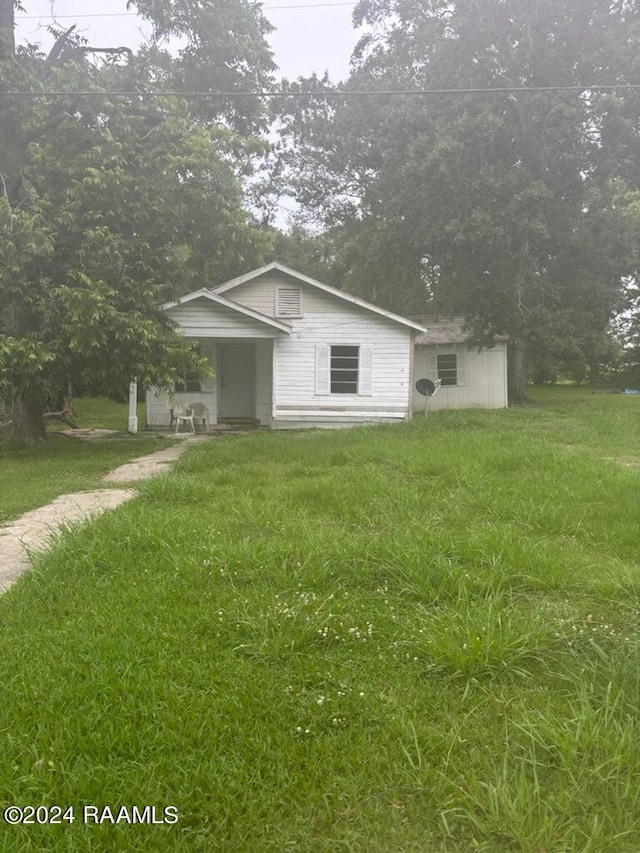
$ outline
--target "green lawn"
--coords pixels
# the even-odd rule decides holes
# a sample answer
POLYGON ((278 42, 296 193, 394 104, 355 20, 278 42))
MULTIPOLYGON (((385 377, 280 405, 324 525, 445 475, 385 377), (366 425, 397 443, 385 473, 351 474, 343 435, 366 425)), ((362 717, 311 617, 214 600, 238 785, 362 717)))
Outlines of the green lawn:
POLYGON ((342 431, 252 434, 191 447, 170 475, 146 483, 139 498, 67 536, 0 600, 0 750, 0 803, 74 806, 73 825, 9 827, 0 824, 1 851, 150 851, 362 853, 638 851, 640 847, 640 468, 640 399, 552 389, 533 393, 533 405, 502 412, 441 412, 405 425, 342 431), (177 807, 176 825, 81 824, 81 808, 85 805, 177 807))
MULTIPOLYGON (((128 403, 119 402, 103 397, 88 397, 74 399, 74 407, 76 415, 76 423, 80 429, 97 428, 119 430, 125 434, 128 426, 128 403)), ((140 428, 144 428, 145 420, 145 408, 144 403, 138 403, 137 412, 140 428)), ((62 422, 50 421, 47 427, 52 430, 63 430, 67 428, 62 422)))
MULTIPOLYGON (((99 488, 99 476, 127 461, 166 446, 168 441, 160 436, 128 436, 126 432, 128 407, 102 398, 76 400, 77 422, 81 428, 100 428, 121 430, 119 434, 91 442, 63 436, 58 433, 67 427, 60 423, 51 423, 47 441, 37 447, 18 451, 9 446, 7 432, 0 432, 0 524, 16 517, 27 510, 47 504, 60 494, 99 488)), ((144 423, 144 412, 139 410, 140 423, 144 423)))

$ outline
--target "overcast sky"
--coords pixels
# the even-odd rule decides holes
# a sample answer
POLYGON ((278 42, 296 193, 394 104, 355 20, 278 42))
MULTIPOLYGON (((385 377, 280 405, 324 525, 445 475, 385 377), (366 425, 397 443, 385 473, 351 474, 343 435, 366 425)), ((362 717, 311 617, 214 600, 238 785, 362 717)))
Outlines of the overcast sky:
MULTIPOLYGON (((292 79, 315 72, 321 75, 328 70, 333 81, 346 78, 348 72, 349 57, 357 39, 357 34, 351 26, 351 15, 355 4, 336 0, 264 0, 264 14, 277 29, 269 38, 282 76, 292 79)), ((135 47, 150 30, 135 15, 126 13, 126 0, 22 0, 26 12, 17 14, 18 20, 17 37, 19 41, 39 42, 46 51, 51 42, 45 26, 50 23, 53 12, 61 26, 70 26, 74 21, 93 46, 123 46, 135 47)))

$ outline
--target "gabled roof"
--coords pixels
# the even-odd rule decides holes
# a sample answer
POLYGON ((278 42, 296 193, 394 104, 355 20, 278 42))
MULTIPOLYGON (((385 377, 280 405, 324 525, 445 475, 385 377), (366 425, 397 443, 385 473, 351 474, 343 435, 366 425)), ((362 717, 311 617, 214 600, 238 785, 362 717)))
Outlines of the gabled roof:
POLYGON ((177 301, 167 303, 161 306, 161 310, 166 310, 203 298, 252 319, 291 335, 292 330, 290 326, 282 322, 233 301, 225 298, 205 288, 189 293, 182 297, 177 301))
POLYGON ((346 302, 352 304, 420 332, 426 331, 423 326, 411 320, 383 309, 364 300, 316 280, 277 262, 272 262, 260 268, 221 284, 212 289, 216 294, 222 294, 272 271, 280 272, 301 282, 329 294, 346 302))

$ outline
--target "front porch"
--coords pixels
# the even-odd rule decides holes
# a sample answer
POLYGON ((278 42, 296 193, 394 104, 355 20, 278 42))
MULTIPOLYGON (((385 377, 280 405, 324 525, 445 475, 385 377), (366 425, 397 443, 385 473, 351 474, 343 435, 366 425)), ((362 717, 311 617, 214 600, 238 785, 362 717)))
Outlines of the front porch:
MULTIPOLYGON (((176 422, 173 415, 179 408, 197 404, 204 405, 208 411, 209 432, 217 432, 221 430, 271 426, 273 393, 273 339, 226 338, 215 341, 191 338, 214 370, 215 376, 206 378, 186 377, 170 395, 155 388, 150 389, 146 396, 146 427, 152 430, 175 430, 176 422)), ((203 431, 203 422, 196 419, 194 424, 199 432, 203 431)), ((185 430, 185 424, 180 424, 181 431, 185 430)))

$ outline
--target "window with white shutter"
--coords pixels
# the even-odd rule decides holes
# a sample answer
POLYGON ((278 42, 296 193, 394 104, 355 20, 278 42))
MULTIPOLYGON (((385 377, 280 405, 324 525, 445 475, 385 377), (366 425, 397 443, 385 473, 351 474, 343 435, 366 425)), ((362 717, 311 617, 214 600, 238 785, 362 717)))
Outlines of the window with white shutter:
POLYGON ((317 395, 328 395, 330 392, 330 347, 326 344, 318 344, 316 347, 316 376, 315 389, 317 395))
POLYGON ((458 352, 457 359, 457 382, 458 386, 466 385, 465 353, 463 352, 458 352))
POLYGON ((362 396, 373 396, 373 350, 372 346, 346 345, 335 345, 317 344, 316 349, 316 394, 350 394, 362 396))
POLYGON ((372 396, 373 392, 373 348, 370 346, 360 346, 360 353, 359 377, 358 386, 358 393, 362 396, 372 396))
POLYGON ((299 288, 290 288, 280 287, 276 289, 276 317, 285 318, 293 318, 302 316, 301 307, 301 292, 299 288))

